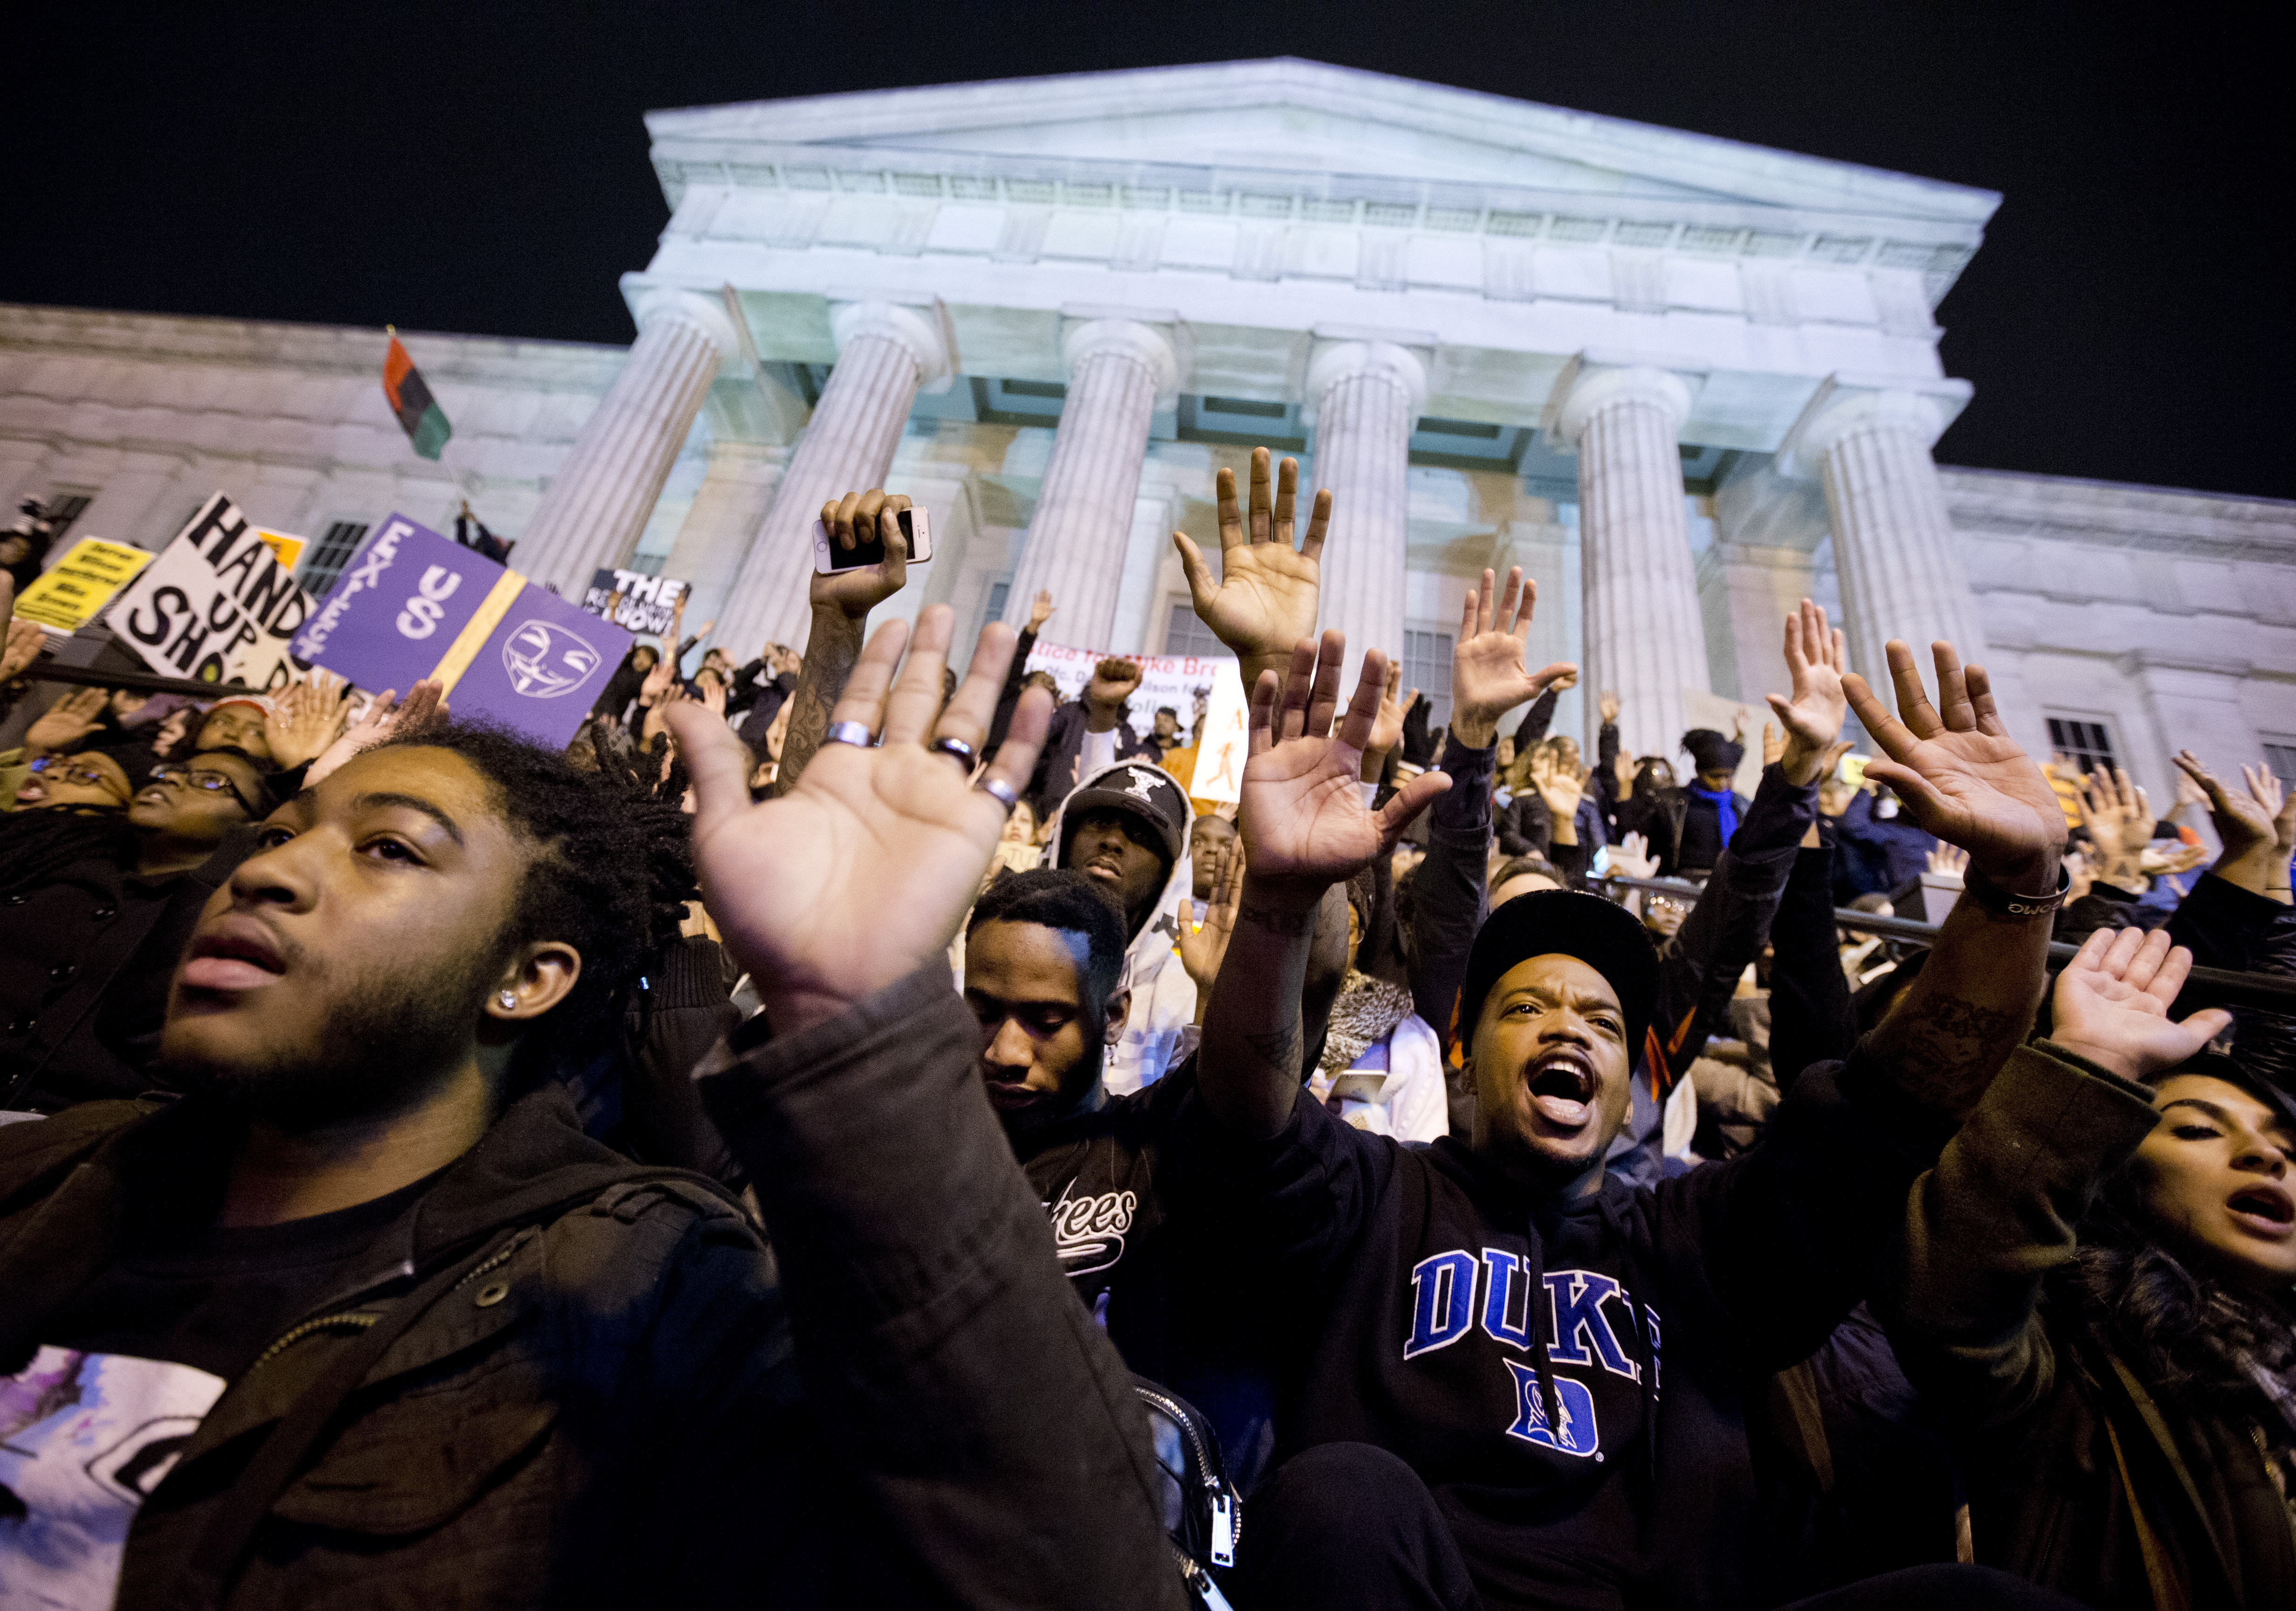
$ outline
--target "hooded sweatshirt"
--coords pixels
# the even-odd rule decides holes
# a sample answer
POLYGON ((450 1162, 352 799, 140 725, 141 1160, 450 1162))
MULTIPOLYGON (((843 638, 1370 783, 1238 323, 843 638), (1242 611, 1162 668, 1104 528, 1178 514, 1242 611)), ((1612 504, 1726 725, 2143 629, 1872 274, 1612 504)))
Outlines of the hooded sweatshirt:
MULTIPOLYGON (((1132 994, 1122 1040, 1108 1055, 1103 1083, 1111 1095, 1127 1094, 1152 1083, 1183 1059, 1182 1034, 1193 1024, 1197 991, 1176 950, 1180 923, 1191 919, 1192 865, 1184 830, 1179 849, 1155 903, 1128 940, 1122 986, 1132 994)), ((1053 817, 1048 845, 1054 867, 1067 867, 1066 798, 1053 817)), ((1138 757, 1093 772, 1079 782, 1078 792, 1111 773, 1131 768, 1152 769, 1168 780, 1170 774, 1138 757)), ((1175 779, 1170 781, 1185 799, 1185 791, 1175 779)))
POLYGON ((1305 1100, 1275 1138, 1252 1141, 1224 1127, 1195 1092, 1184 1100, 1164 1167, 1176 1216, 1218 1216, 1231 1263, 1290 1294, 1305 1342, 1289 1386, 1279 1457, 1329 1442, 1370 1442, 1403 1458, 1431 1489, 1488 1608, 1726 1607, 1744 1604, 1761 1568, 1750 1418, 1760 1413, 1767 1377, 1815 1351, 1862 1296, 1872 1254, 1902 1216, 1909 1185, 1946 1139, 1940 1127, 1855 1056, 1803 1075, 1758 1149, 1639 1189, 1606 1172, 1595 1194, 1571 1199, 1526 1192, 1479 1154, 1447 1138, 1419 1149, 1362 1133, 1305 1100))

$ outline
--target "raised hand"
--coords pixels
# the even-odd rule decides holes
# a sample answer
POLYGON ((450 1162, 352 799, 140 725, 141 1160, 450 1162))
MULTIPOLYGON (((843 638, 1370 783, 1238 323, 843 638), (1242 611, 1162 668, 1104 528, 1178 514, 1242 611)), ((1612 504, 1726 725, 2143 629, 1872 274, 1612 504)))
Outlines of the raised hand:
POLYGON ((2151 838, 2155 821, 2144 790, 2132 785, 2125 771, 2115 769, 2111 773, 2100 768, 2084 781, 2075 797, 2081 821, 2095 843, 2101 864, 2097 876, 2108 883, 2142 885, 2141 854, 2151 838))
POLYGON ((1563 765, 1558 753, 1551 747, 1542 746, 1531 756, 1530 779, 1557 825, 1568 823, 1575 816, 1589 772, 1582 766, 1575 770, 1563 765))
POLYGON ((107 691, 100 688, 80 688, 67 693, 26 729, 23 744, 30 756, 64 752, 76 747, 100 726, 110 701, 107 691))
POLYGON ((906 582, 907 546, 898 524, 898 513, 913 507, 909 497, 873 489, 824 504, 820 517, 833 543, 849 551, 873 533, 882 545, 883 558, 875 566, 811 577, 808 601, 816 610, 829 609, 857 623, 865 619, 873 608, 900 591, 906 582))
POLYGON ((1786 729, 1786 744, 1779 761, 1789 781, 1805 787, 1829 773, 1849 746, 1834 749, 1849 707, 1842 678, 1848 661, 1843 634, 1839 628, 1830 628, 1824 609, 1806 597, 1784 622, 1784 653, 1792 684, 1791 696, 1764 696, 1786 729))
POLYGON ((1536 581, 1526 581, 1519 566, 1511 569, 1494 609, 1494 571, 1485 569, 1479 588, 1465 599, 1454 657, 1452 732, 1468 748, 1483 748, 1495 743, 1499 717, 1509 709, 1536 699, 1566 675, 1575 679, 1578 667, 1568 663, 1554 663, 1533 674, 1525 669, 1524 651, 1537 599, 1536 581))
POLYGON ((1605 691, 1600 695, 1599 708, 1600 722, 1605 725, 1615 724, 1622 709, 1620 698, 1616 692, 1605 691))
POLYGON ((1389 664, 1384 687, 1363 760, 1363 781, 1377 782, 1384 772, 1386 758, 1403 737, 1405 715, 1418 700, 1418 690, 1414 688, 1398 697, 1401 666, 1398 663, 1389 664))
POLYGON ((1647 837, 1638 832, 1629 832, 1623 836, 1618 844, 1610 847, 1608 860, 1611 871, 1622 877, 1647 879, 1657 876, 1658 861, 1650 855, 1647 837))
POLYGON ((1040 589, 1033 601, 1029 618, 1027 631, 1038 633, 1054 612, 1054 604, 1048 590, 1040 589))
POLYGON ((1222 560, 1221 577, 1216 583, 1198 545, 1182 532, 1173 533, 1197 615, 1223 643, 1238 655, 1246 688, 1254 687, 1262 671, 1281 672, 1294 643, 1315 634, 1319 590, 1320 558, 1331 511, 1330 493, 1316 492, 1304 539, 1293 549, 1298 476, 1297 460, 1283 458, 1271 487, 1269 451, 1263 446, 1251 454, 1249 515, 1239 507, 1234 471, 1223 467, 1217 475, 1218 512, 1222 560))
POLYGON ((2242 765, 2243 789, 2233 789, 2210 773, 2190 750, 2182 750, 2174 760, 2182 773, 2203 789, 2223 850, 2212 871, 2240 887, 2282 902, 2289 901, 2291 855, 2296 853, 2296 791, 2287 791, 2268 767, 2242 765))
POLYGON ((2185 1061, 2231 1025, 2231 1014, 2220 1009, 2206 1009, 2178 1023, 2169 1013, 2193 965, 2191 952, 2170 945, 2168 930, 2128 928, 2094 931, 2059 976, 2053 1000, 2053 1042, 2129 1081, 2137 1081, 2185 1061))
POLYGON ((1365 807, 1358 781, 1363 749, 1371 736, 1386 675, 1385 655, 1367 650, 1357 691, 1334 736, 1344 637, 1337 629, 1324 633, 1320 644, 1304 639, 1294 648, 1287 678, 1266 672, 1251 691, 1250 756, 1242 779, 1238 827, 1246 848, 1250 895, 1275 899, 1289 912, 1311 912, 1328 886, 1344 879, 1392 847, 1405 827, 1449 784, 1447 775, 1433 772, 1415 777, 1376 814, 1365 807))
POLYGON ((314 786, 356 755, 400 732, 414 733, 447 714, 441 682, 426 678, 416 683, 404 703, 398 701, 395 690, 387 690, 369 702, 359 720, 352 724, 312 763, 305 776, 305 787, 314 786))
POLYGON ((341 735, 348 722, 348 685, 345 680, 323 670, 314 670, 308 682, 291 684, 276 697, 263 726, 275 765, 283 769, 303 765, 322 756, 341 735))
POLYGON ((1240 840, 1230 840, 1218 850, 1210 892, 1201 927, 1182 923, 1177 945, 1184 968, 1199 991, 1199 1018, 1233 936, 1243 885, 1244 855, 1240 840))
MULTIPOLYGON (((871 638, 831 716, 882 732, 879 746, 824 743, 790 793, 751 805, 744 748, 726 725, 690 703, 674 706, 666 716, 692 772, 697 800, 693 842, 706 901, 736 962, 751 973, 773 1030, 785 1035, 825 1019, 930 963, 940 963, 998 843, 1006 814, 993 795, 970 786, 962 762, 925 748, 934 736, 983 742, 1017 639, 1007 626, 984 627, 965 679, 941 711, 941 670, 954 631, 953 611, 939 604, 922 611, 906 665, 893 677, 911 634, 906 622, 889 622, 871 638)), ((1017 705, 1006 739, 984 773, 1016 792, 1026 788, 1051 716, 1051 700, 1029 689, 1017 705)))
POLYGON ((670 685, 675 675, 676 658, 674 646, 648 671, 640 686, 639 699, 640 706, 650 708, 659 703, 670 685))
POLYGON ((701 683, 701 703, 714 715, 724 718, 728 695, 727 687, 722 680, 712 676, 701 683))
POLYGON ((1891 716, 1858 673, 1841 677, 1849 703, 1884 755, 1867 764, 1866 776, 1895 790, 1925 831, 1969 851, 1975 869, 1996 886, 2013 894, 2055 894, 2064 832, 2062 811, 2041 771, 2005 732, 1982 666, 1963 667, 1951 643, 1932 644, 1940 705, 1931 706, 1907 645, 1893 638, 1885 648, 1902 719, 1891 716))
POLYGON ((1969 863, 1968 853, 1954 846, 1941 842, 1930 847, 1925 855, 1926 871, 1940 876, 1959 879, 1964 875, 1969 863))
MULTIPOLYGON (((0 645, 0 684, 12 681, 33 665, 45 648, 46 633, 36 621, 7 616, 4 643, 0 645)), ((0 576, 0 612, 4 612, 8 606, 6 598, 7 578, 0 576)))

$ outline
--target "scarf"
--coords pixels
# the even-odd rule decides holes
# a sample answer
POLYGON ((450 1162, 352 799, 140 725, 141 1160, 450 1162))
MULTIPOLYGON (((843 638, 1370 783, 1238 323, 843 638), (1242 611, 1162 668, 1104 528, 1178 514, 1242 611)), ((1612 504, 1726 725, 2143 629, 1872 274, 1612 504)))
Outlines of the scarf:
POLYGON ((1331 1012, 1325 1041, 1318 1066, 1322 1072, 1333 1075, 1350 1067, 1370 1045, 1386 1040, 1414 1007, 1410 991, 1351 968, 1331 1012))
POLYGON ((1693 783, 1685 789, 1688 795, 1713 805, 1717 812, 1720 846, 1727 849, 1738 825, 1734 792, 1729 789, 1710 791, 1698 787, 1693 783))

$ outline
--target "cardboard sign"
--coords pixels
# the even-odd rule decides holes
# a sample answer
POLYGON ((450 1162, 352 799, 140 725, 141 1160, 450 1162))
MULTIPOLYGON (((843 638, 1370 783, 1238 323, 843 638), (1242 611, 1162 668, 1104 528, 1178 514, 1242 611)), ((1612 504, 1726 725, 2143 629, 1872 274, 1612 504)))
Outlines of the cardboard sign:
POLYGON ((255 528, 253 535, 270 549, 280 566, 292 572, 308 544, 306 538, 265 528, 255 528))
POLYGON ((402 515, 394 514, 372 533, 347 565, 328 600, 296 642, 297 653, 365 689, 406 691, 425 676, 445 683, 455 716, 488 717, 540 743, 561 747, 570 739, 633 642, 630 634, 402 515))
POLYGON ((95 617, 120 587, 132 580, 154 557, 145 550, 93 538, 82 538, 58 563, 38 577, 15 599, 12 615, 36 622, 51 632, 69 634, 95 617))
POLYGON ((583 611, 606 618, 636 634, 668 637, 676 627, 677 607, 690 587, 686 581, 618 568, 601 568, 595 571, 580 603, 583 611))
POLYGON ((217 492, 161 553, 138 574, 105 614, 106 626, 157 673, 211 682, 237 681, 258 689, 277 689, 299 678, 308 667, 291 653, 292 641, 311 612, 312 601, 226 494, 217 492))

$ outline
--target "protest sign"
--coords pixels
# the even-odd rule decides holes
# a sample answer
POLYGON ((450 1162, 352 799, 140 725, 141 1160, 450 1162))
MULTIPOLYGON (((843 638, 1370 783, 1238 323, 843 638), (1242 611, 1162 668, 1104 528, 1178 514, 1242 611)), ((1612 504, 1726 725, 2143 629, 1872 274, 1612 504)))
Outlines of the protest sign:
POLYGON ((86 623, 103 608, 119 588, 132 580, 154 557, 144 549, 84 537, 61 560, 30 583, 15 600, 12 615, 36 622, 51 632, 68 634, 86 623))
POLYGON ((617 568, 603 568, 596 569, 580 603, 583 611, 609 619, 635 634, 668 637, 675 630, 678 606, 690 586, 685 581, 617 568))
POLYGON ((329 598, 297 641, 297 653, 365 689, 407 691, 424 676, 443 682, 457 716, 488 716, 541 743, 560 747, 570 740, 632 642, 632 634, 404 516, 394 514, 375 529, 352 557, 329 598))
POLYGON ((1062 700, 1078 698, 1098 663, 1108 657, 1120 658, 1141 668, 1141 683, 1128 700, 1126 718, 1144 739, 1152 729, 1156 710, 1168 707, 1175 712, 1184 744, 1199 711, 1205 715, 1205 727, 1190 794, 1192 798, 1224 802, 1237 800, 1247 741, 1245 698, 1234 658, 1124 654, 1040 642, 1032 648, 1026 669, 1048 672, 1059 684, 1062 700))
POLYGON ((211 682, 236 681, 258 689, 277 689, 298 678, 307 667, 291 652, 292 641, 309 614, 313 601, 227 495, 218 490, 154 560, 142 569, 106 612, 105 624, 146 664, 161 674, 211 682))

